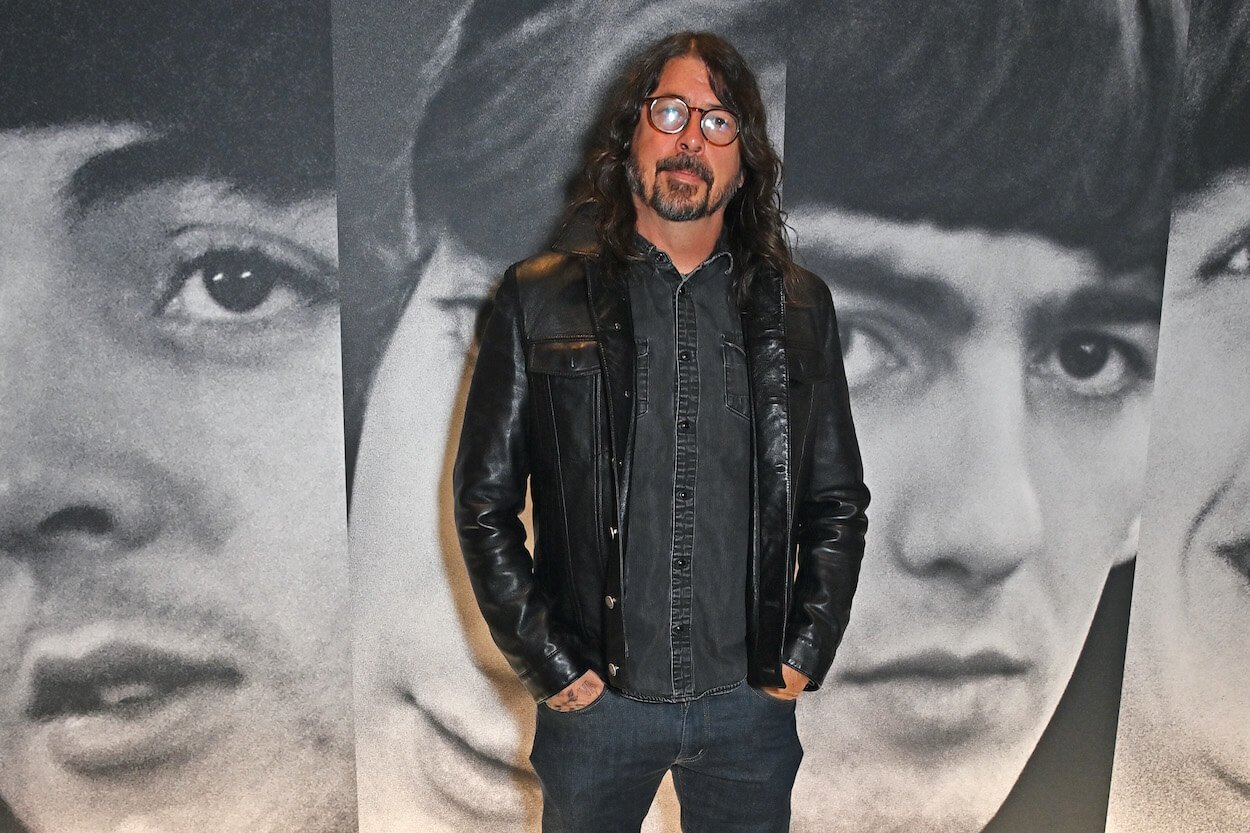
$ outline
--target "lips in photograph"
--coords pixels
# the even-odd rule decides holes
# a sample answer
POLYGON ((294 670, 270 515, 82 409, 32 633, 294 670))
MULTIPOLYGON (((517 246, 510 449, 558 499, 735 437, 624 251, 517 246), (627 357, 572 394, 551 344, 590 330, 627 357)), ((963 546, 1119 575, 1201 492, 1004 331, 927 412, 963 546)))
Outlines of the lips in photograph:
POLYGON ((231 652, 193 638, 144 632, 141 628, 112 624, 100 624, 70 632, 38 639, 26 650, 17 688, 27 746, 42 749, 49 762, 83 774, 100 774, 176 764, 189 758, 228 730, 246 686, 246 677, 231 652))

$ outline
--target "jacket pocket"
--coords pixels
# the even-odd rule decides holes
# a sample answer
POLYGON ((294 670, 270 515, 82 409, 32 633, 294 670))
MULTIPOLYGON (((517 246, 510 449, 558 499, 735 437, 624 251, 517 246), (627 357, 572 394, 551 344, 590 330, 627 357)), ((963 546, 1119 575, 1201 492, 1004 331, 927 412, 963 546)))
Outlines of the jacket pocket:
POLYGON ((786 345, 787 371, 791 384, 811 383, 825 378, 827 374, 827 368, 820 351, 813 346, 789 343, 786 345))
POLYGON ((559 376, 579 376, 598 373, 600 366, 598 342, 591 338, 570 337, 535 341, 530 345, 528 370, 532 373, 559 376))

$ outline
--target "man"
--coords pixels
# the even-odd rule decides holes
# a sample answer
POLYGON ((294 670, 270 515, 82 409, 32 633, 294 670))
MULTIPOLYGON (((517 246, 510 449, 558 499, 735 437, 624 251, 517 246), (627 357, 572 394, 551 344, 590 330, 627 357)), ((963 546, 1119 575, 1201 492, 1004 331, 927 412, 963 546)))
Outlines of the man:
MULTIPOLYGON (((981 831, 994 819, 1036 751, 1075 668, 1109 574, 1135 554, 1167 221, 1166 121, 1176 26, 1172 10, 1161 4, 1000 2, 898 3, 883 15, 878 3, 852 1, 811 9, 787 71, 787 193, 801 258, 829 281, 838 307, 846 373, 871 481, 881 496, 858 596, 863 612, 849 632, 825 696, 799 715, 810 753, 795 792, 795 829, 836 833, 870 830, 981 831)), ((1068 746, 1076 750, 1054 774, 1041 807, 1018 808, 1014 823, 999 815, 997 830, 1102 830, 1110 757, 1089 740, 1113 741, 1115 682, 1089 712, 1112 715, 1105 726, 1090 720, 1068 746)))
POLYGON ((0 95, 0 652, 0 797, 31 833, 153 831, 165 833, 342 833, 355 827, 339 374, 333 136, 327 3, 213 1, 145 3, 7 2, 0 33, 3 91, 0 95))
POLYGON ((847 620, 862 553, 868 495, 862 481, 831 303, 823 284, 791 263, 777 206, 777 158, 766 139, 764 109, 753 74, 733 48, 715 36, 682 32, 660 41, 629 66, 608 105, 590 150, 573 218, 554 251, 508 269, 486 327, 468 400, 455 472, 457 522, 469 576, 493 637, 540 707, 532 761, 544 788, 544 830, 637 830, 662 777, 671 767, 687 830, 786 830, 789 823, 789 794, 800 758, 791 700, 824 680, 847 620), (519 521, 529 478, 537 540, 531 559, 519 521))
MULTIPOLYGON (((420 46, 431 12, 426 1, 376 4, 386 15, 368 28, 335 29, 341 253, 358 304, 343 296, 346 388, 361 390, 368 369, 350 359, 367 353, 377 368, 368 391, 351 509, 356 635, 353 651, 358 784, 362 830, 511 832, 536 827, 541 787, 527 759, 538 712, 494 644, 475 602, 460 553, 451 506, 452 474, 476 328, 500 276, 517 255, 550 244, 597 113, 590 106, 557 121, 546 115, 569 100, 600 101, 624 64, 661 32, 710 28, 730 40, 750 62, 765 97, 773 143, 780 138, 785 80, 778 33, 763 26, 777 13, 779 3, 631 0, 606 7, 596 0, 532 3, 474 2, 456 27, 437 30, 456 46, 420 46), (408 78, 388 76, 389 100, 373 93, 382 66, 403 66, 408 78), (409 214, 385 213, 385 201, 402 188, 409 188, 409 214), (411 179, 395 180, 392 159, 411 148, 411 179), (413 237, 416 247, 360 245, 388 235, 413 237), (396 251, 413 252, 398 271, 376 255, 396 251), (344 119, 344 104, 374 112, 372 118, 344 119), (489 99, 492 105, 465 110, 465 96, 489 99), (390 150, 373 149, 388 132, 395 136, 390 150), (384 353, 367 333, 387 332, 384 353), (368 194, 373 203, 362 206, 348 191, 368 194), (414 134, 412 101, 421 109, 414 134), (415 59, 426 56, 437 74, 415 59)), ((676 797, 667 778, 643 826, 677 818, 676 797)), ((352 5, 357 25, 365 9, 352 5)), ((348 402, 349 448, 353 410, 348 402)))
POLYGON ((1204 0, 1191 6, 1183 116, 1170 240, 1141 553, 1139 557, 1107 830, 1116 833, 1160 833, 1177 830, 1205 833, 1250 829, 1250 692, 1246 687, 1250 653, 1250 425, 1245 416, 1250 404, 1250 150, 1250 4, 1243 0, 1204 0))

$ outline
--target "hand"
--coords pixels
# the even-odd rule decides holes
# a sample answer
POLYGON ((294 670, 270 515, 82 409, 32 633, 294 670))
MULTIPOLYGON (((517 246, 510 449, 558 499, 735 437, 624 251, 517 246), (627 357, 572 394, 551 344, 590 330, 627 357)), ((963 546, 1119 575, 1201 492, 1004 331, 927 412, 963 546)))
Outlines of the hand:
POLYGON ((785 700, 796 700, 805 689, 810 680, 806 675, 786 664, 782 664, 782 670, 783 678, 786 684, 784 688, 772 687, 761 687, 761 690, 774 697, 785 700))
POLYGON ((592 670, 588 670, 576 680, 558 693, 545 701, 547 706, 555 711, 566 712, 578 711, 592 703, 603 691, 605 685, 601 678, 592 670))

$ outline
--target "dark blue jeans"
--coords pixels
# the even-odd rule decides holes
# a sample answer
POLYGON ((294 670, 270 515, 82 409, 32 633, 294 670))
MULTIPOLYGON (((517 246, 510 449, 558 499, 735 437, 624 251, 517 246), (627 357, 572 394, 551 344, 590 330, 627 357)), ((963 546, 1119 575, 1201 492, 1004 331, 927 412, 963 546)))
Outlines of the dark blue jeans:
POLYGON ((789 830, 791 792, 803 752, 797 736, 793 701, 782 701, 742 684, 732 690, 685 703, 654 703, 631 700, 607 688, 598 699, 579 711, 564 713, 539 704, 535 740, 530 759, 542 785, 544 802, 542 830, 547 833, 637 833, 666 772, 672 768, 684 833, 782 833, 789 830))

